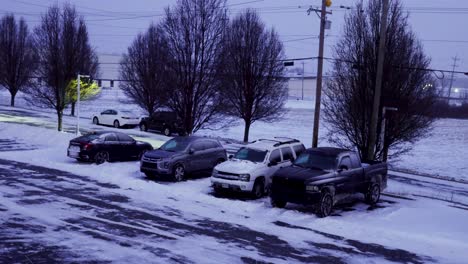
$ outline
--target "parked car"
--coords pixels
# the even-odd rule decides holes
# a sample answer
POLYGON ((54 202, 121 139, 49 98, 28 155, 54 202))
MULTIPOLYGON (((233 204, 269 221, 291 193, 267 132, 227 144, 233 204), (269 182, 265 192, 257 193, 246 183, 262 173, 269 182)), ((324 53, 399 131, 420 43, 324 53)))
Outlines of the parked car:
POLYGON ((287 202, 309 205, 316 205, 317 213, 319 217, 327 217, 332 211, 334 204, 351 194, 360 193, 364 193, 366 202, 370 204, 376 204, 379 200, 381 191, 385 189, 387 185, 387 164, 383 162, 372 161, 367 164, 362 164, 358 154, 352 151, 336 148, 323 147, 308 149, 298 157, 292 166, 278 170, 272 178, 272 186, 270 195, 272 207, 284 208, 287 202))
POLYGON ((164 143, 159 149, 147 152, 142 156, 140 170, 148 177, 152 177, 156 175, 172 175, 176 181, 181 181, 185 179, 187 175, 194 172, 205 171, 211 172, 214 167, 227 159, 226 152, 218 140, 214 139, 193 136, 183 137, 178 136, 164 143))
POLYGON ((116 128, 127 126, 132 126, 134 127, 139 125, 140 119, 137 115, 134 114, 130 111, 124 111, 126 110, 121 111, 109 109, 104 111, 99 114, 94 115, 92 119, 93 124, 98 125, 106 125, 113 126, 116 128))
POLYGON ((156 112, 149 117, 143 117, 139 124, 141 131, 155 130, 160 132, 169 137, 172 133, 178 133, 179 135, 183 135, 184 131, 181 120, 177 118, 177 114, 175 112, 163 111, 156 112))
POLYGON ((232 190, 242 192, 251 192, 257 198, 261 198, 269 187, 271 180, 271 176, 279 169, 286 166, 290 166, 294 159, 306 148, 299 140, 287 138, 276 138, 274 139, 262 139, 247 145, 238 150, 236 154, 229 160, 215 167, 211 179, 212 185, 216 193, 220 193, 224 190, 232 190))
POLYGON ((102 131, 100 132, 95 132, 75 138, 70 141, 67 153, 68 157, 74 158, 80 161, 92 161, 98 164, 108 161, 123 160, 138 160, 145 152, 154 149, 149 143, 138 141, 127 135, 119 132, 102 131))

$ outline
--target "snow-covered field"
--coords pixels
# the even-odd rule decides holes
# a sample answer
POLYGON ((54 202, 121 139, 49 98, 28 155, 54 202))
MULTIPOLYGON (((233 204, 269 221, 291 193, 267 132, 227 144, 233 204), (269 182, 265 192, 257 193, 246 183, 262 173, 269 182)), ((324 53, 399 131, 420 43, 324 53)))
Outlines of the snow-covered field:
MULTIPOLYGON (((325 219, 319 219, 308 211, 299 206, 289 206, 285 209, 275 209, 270 206, 267 198, 254 201, 250 200, 223 199, 212 196, 209 180, 206 178, 179 183, 161 183, 145 180, 139 170, 138 162, 107 163, 102 165, 82 164, 66 157, 65 152, 69 141, 74 135, 40 127, 0 122, 0 138, 7 138, 16 142, 20 151, 11 150, 0 152, 0 159, 14 160, 70 172, 101 182, 115 184, 120 187, 116 192, 131 198, 134 203, 166 207, 183 212, 184 216, 180 221, 190 223, 191 218, 205 218, 242 226, 266 233, 273 234, 297 247, 310 247, 310 240, 315 241, 315 246, 331 243, 339 243, 340 237, 349 244, 347 249, 352 251, 361 250, 356 244, 352 245, 351 241, 383 245, 387 248, 402 249, 428 258, 421 262, 464 263, 468 257, 468 229, 465 221, 468 217, 468 209, 455 208, 446 203, 429 199, 407 200, 384 197, 383 207, 373 210, 368 210, 366 205, 359 203, 352 205, 353 210, 339 210, 338 214, 325 219), (336 236, 332 239, 327 239, 318 234, 314 235, 303 230, 315 230, 336 236)), ((215 246, 218 251, 220 263, 231 262, 236 258, 230 258, 221 252, 229 252, 230 257, 237 254, 229 245, 217 244, 210 240, 201 240, 197 237, 188 237, 175 244, 162 244, 161 247, 174 248, 178 253, 204 249, 209 253, 215 246)), ((52 208, 49 214, 46 208, 23 205, 19 208, 7 202, 4 206, 34 215, 44 221, 54 223, 60 221, 61 211, 52 208), (56 214, 59 219, 53 218, 56 214)), ((102 248, 99 252, 111 260, 122 262, 121 255, 113 255, 118 248, 103 241, 99 245, 93 240, 90 246, 102 248)), ((371 262, 378 263, 391 262, 391 257, 357 255, 346 261, 353 263, 371 262)), ((198 263, 213 263, 213 255, 193 254, 194 260, 198 263)), ((388 188, 393 192, 409 192, 401 184, 391 181, 388 188)), ((68 247, 79 246, 83 239, 67 240, 68 247)), ((252 258, 263 260, 262 256, 252 252, 252 258)), ((0 187, 3 193, 10 191, 7 187, 0 187)), ((51 231, 51 237, 58 235, 51 231)), ((389 251, 396 255, 398 251, 389 251)), ((286 263, 278 259, 277 263, 286 263)), ((145 253, 138 253, 140 258, 145 253)), ((123 255, 132 253, 124 251, 123 255)))

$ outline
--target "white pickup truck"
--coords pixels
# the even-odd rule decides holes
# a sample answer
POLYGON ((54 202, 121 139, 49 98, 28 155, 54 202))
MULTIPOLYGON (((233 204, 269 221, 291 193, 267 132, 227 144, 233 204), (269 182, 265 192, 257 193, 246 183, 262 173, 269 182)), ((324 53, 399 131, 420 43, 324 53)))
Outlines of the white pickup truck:
POLYGON ((259 198, 263 196, 268 189, 271 183, 271 176, 279 169, 290 165, 305 148, 303 144, 298 140, 289 138, 276 138, 272 139, 261 139, 247 145, 239 149, 235 155, 231 156, 229 160, 218 165, 214 169, 211 178, 212 185, 216 193, 220 193, 226 190, 229 190, 252 193, 255 198, 259 198))

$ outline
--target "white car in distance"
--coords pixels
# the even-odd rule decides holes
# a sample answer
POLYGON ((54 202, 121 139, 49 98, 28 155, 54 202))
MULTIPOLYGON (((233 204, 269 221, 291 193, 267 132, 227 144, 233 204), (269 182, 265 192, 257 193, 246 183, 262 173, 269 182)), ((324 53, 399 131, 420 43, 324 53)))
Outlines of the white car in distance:
POLYGON ((132 113, 131 111, 121 111, 111 109, 103 111, 99 114, 94 115, 92 119, 93 124, 98 125, 106 125, 113 126, 117 128, 125 126, 138 126, 139 124, 140 118, 132 113))
POLYGON ((218 165, 214 169, 211 178, 211 182, 215 192, 218 194, 225 190, 231 190, 243 192, 251 192, 256 199, 262 197, 269 188, 271 181, 271 176, 278 170, 283 167, 290 166, 299 154, 306 149, 299 140, 288 138, 275 138, 273 139, 260 139, 241 148, 229 160, 218 165))

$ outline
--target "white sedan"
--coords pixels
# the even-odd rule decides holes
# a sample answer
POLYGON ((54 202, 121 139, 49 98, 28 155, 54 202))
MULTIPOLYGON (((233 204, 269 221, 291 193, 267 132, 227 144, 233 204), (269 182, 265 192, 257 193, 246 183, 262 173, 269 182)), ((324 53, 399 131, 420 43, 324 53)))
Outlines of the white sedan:
POLYGON ((106 110, 98 114, 94 115, 92 119, 93 124, 98 125, 108 125, 113 126, 117 128, 124 126, 135 126, 139 125, 140 118, 129 111, 106 110))

